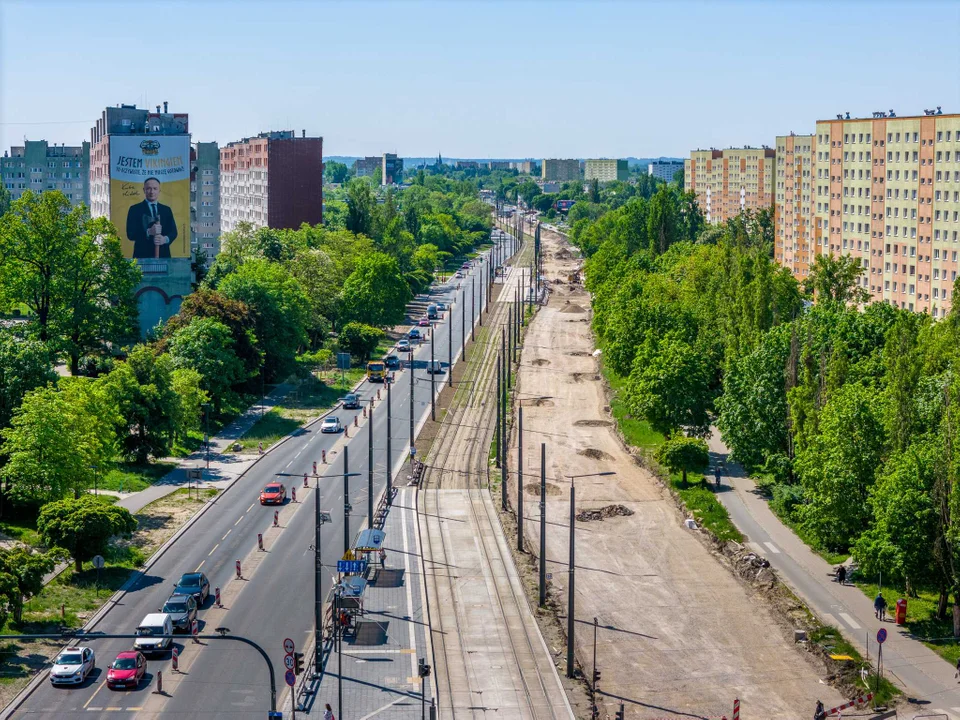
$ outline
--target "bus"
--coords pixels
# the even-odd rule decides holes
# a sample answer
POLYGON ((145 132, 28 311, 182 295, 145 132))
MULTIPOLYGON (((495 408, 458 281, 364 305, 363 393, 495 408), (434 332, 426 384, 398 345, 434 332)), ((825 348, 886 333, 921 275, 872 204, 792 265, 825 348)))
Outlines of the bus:
POLYGON ((366 368, 367 380, 371 382, 384 382, 386 369, 384 361, 372 361, 367 364, 366 368))

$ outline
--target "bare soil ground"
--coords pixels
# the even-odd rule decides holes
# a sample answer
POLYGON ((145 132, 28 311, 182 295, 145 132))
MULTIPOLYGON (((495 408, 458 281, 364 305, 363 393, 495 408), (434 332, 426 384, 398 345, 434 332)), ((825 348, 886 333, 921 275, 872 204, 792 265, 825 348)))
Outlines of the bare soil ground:
MULTIPOLYGON (((674 501, 651 474, 636 463, 618 439, 608 411, 590 327, 589 295, 581 287, 566 285, 566 277, 582 263, 562 240, 544 231, 545 271, 552 293, 527 332, 519 376, 519 397, 549 397, 550 405, 524 401, 524 474, 540 475, 540 442, 546 443, 548 482, 560 492, 547 491, 547 571, 553 574, 550 596, 555 611, 565 623, 570 481, 567 476, 615 470, 616 477, 582 478, 576 483, 577 511, 591 511, 617 504, 634 513, 577 523, 576 654, 585 675, 592 673, 593 617, 598 618, 597 666, 602 672, 599 695, 600 717, 612 717, 622 701, 632 718, 730 718, 735 697, 740 699, 745 716, 779 719, 809 717, 818 698, 829 707, 844 700, 836 691, 822 683, 827 671, 814 656, 793 643, 792 630, 757 591, 736 577, 698 531, 687 529, 674 501)), ((525 479, 525 536, 527 548, 537 552, 539 487, 525 479)), ((517 437, 514 432, 509 489, 512 507, 516 506, 517 437)))

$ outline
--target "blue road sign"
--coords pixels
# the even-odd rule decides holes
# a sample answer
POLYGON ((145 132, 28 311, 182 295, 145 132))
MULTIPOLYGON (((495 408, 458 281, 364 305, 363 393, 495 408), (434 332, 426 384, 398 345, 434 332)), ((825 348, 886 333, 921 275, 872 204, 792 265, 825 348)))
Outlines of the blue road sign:
POLYGON ((271 720, 275 718, 282 718, 284 714, 280 711, 268 711, 268 720, 271 720))
POLYGON ((342 573, 362 574, 366 571, 367 561, 365 560, 338 560, 337 565, 337 572, 342 573))
POLYGON ((287 670, 284 677, 287 685, 291 687, 295 685, 296 678, 295 674, 293 670, 287 670))
POLYGON ((876 637, 878 644, 884 643, 887 638, 887 630, 884 628, 880 628, 877 633, 876 637))

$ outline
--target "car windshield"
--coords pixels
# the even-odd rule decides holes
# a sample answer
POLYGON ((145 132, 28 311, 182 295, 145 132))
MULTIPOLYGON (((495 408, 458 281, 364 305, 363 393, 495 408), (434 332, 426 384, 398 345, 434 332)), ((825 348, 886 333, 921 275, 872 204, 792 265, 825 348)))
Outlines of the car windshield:
POLYGON ((382 371, 384 368, 383 364, 379 363, 372 363, 369 367, 371 371, 382 371))
POLYGON ((114 669, 123 670, 132 669, 136 669, 136 662, 135 658, 119 658, 115 660, 113 665, 114 669))
POLYGON ((64 654, 58 657, 56 664, 67 665, 79 665, 82 661, 81 655, 77 653, 71 653, 69 654, 64 654))
POLYGON ((162 629, 146 626, 142 626, 137 628, 137 635, 142 636, 148 637, 157 634, 161 634, 160 631, 162 629))
POLYGON ((185 586, 199 586, 201 579, 201 575, 194 573, 192 574, 186 574, 182 575, 179 584, 185 586))
POLYGON ((168 613, 174 614, 185 613, 187 612, 187 607, 186 603, 178 602, 180 603, 173 603, 167 602, 163 607, 163 612, 168 613))
POLYGON ((324 424, 329 425, 334 425, 338 422, 337 419, 333 418, 329 418, 324 421, 324 424))

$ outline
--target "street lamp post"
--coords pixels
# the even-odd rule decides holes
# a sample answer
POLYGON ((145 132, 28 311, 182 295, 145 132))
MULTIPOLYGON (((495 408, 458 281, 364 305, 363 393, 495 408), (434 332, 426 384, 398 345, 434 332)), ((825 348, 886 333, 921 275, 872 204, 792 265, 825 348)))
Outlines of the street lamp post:
POLYGON ((545 443, 541 443, 540 501, 539 507, 540 511, 540 552, 539 575, 539 607, 545 607, 546 597, 546 505, 545 501, 546 491, 545 460, 546 456, 545 447, 545 443))
POLYGON ((518 396, 518 455, 517 478, 518 487, 517 492, 517 512, 518 534, 518 550, 524 553, 523 518, 523 421, 523 409, 518 396))
POLYGON ((204 441, 205 451, 206 467, 209 472, 210 464, 210 447, 209 424, 209 419, 210 403, 204 403, 202 407, 204 411, 205 427, 205 443, 204 441))
POLYGON ((431 357, 429 370, 430 378, 431 408, 431 420, 435 422, 436 418, 435 393, 435 377, 436 373, 435 358, 434 329, 431 326, 430 333, 431 357))
POLYGON ((602 472, 571 476, 566 476, 570 483, 569 549, 568 588, 567 648, 567 663, 566 674, 568 678, 574 678, 574 636, 575 594, 575 506, 575 480, 580 478, 616 475, 613 471, 602 472))
POLYGON ((475 329, 476 321, 475 323, 476 305, 476 275, 471 275, 471 340, 475 341, 475 329))
POLYGON ((368 430, 368 528, 373 529, 373 524, 374 508, 373 504, 374 494, 374 435, 373 431, 374 419, 374 398, 371 396, 369 407, 368 430))
POLYGON ((352 474, 348 472, 349 464, 349 458, 348 453, 349 449, 349 445, 345 445, 343 449, 343 470, 344 492, 344 555, 348 552, 350 543, 350 526, 349 526, 351 506, 349 492, 349 478, 352 474))
POLYGON ((386 492, 388 505, 392 505, 392 472, 391 413, 391 390, 392 382, 387 382, 386 392, 387 408, 386 433, 387 462, 386 463, 386 492))

